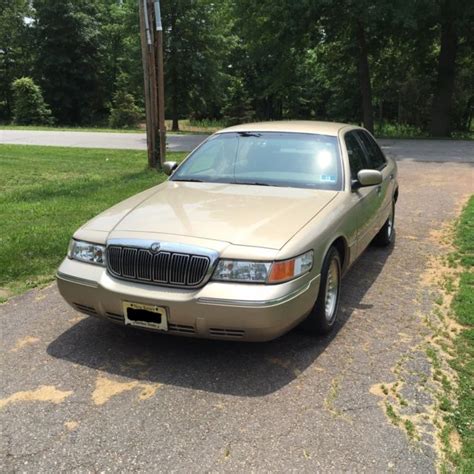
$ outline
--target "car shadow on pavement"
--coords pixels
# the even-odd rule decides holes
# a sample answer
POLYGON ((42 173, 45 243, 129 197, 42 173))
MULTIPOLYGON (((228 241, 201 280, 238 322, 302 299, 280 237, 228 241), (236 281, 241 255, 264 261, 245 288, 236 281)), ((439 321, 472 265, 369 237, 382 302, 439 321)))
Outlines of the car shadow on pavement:
POLYGON ((143 382, 157 383, 201 390, 216 393, 250 397, 261 396, 277 391, 296 378, 315 361, 337 335, 342 326, 348 321, 354 311, 368 308, 360 302, 380 273, 393 247, 383 249, 370 247, 354 265, 343 280, 339 322, 330 336, 320 337, 309 335, 298 328, 276 340, 264 343, 251 343, 183 338, 126 328, 112 323, 91 317, 82 320, 60 335, 48 346, 47 351, 51 356, 112 375, 125 377, 143 382))

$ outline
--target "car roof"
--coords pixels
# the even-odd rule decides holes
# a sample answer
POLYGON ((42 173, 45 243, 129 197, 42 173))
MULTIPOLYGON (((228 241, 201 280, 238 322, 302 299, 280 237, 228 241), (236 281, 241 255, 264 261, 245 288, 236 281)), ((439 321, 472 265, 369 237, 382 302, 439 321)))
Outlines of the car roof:
POLYGON ((274 121, 244 124, 230 127, 221 130, 216 133, 239 132, 282 132, 319 134, 333 136, 337 136, 339 132, 342 128, 349 127, 359 128, 349 124, 332 122, 316 121, 296 121, 274 121))

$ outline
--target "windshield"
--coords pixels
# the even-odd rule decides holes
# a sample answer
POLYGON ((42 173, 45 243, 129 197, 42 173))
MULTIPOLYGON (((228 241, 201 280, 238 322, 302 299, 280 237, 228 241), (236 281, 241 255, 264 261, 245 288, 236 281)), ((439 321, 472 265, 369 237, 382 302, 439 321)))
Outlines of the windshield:
POLYGON ((201 146, 180 166, 171 179, 177 181, 211 182, 241 184, 295 187, 334 190, 342 190, 341 163, 337 137, 313 134, 265 132, 242 132, 238 133, 224 133, 213 136, 201 146))

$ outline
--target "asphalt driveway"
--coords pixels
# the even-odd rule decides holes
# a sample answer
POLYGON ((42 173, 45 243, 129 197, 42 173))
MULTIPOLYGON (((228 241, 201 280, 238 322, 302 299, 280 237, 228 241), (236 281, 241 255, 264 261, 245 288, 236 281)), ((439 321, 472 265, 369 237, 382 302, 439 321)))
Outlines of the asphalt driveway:
POLYGON ((474 166, 458 162, 455 146, 451 157, 447 151, 443 162, 419 162, 399 154, 400 186, 395 245, 388 249, 369 248, 344 279, 340 325, 331 337, 315 338, 298 330, 265 345, 192 340, 130 330, 76 313, 61 300, 55 286, 27 293, 0 306, 1 340, 2 344, 0 410, 2 432, 0 450, 2 472, 47 472, 65 470, 72 472, 140 471, 144 472, 265 471, 303 471, 434 472, 436 460, 433 423, 429 415, 433 398, 425 384, 431 368, 424 351, 418 345, 430 334, 422 319, 433 309, 434 289, 422 283, 429 257, 443 251, 433 232, 455 217, 468 194, 474 192, 474 166), (387 418, 382 407, 383 399, 374 387, 395 382, 403 375, 401 394, 406 402, 403 415, 420 414, 415 424, 418 435, 414 440, 387 418))

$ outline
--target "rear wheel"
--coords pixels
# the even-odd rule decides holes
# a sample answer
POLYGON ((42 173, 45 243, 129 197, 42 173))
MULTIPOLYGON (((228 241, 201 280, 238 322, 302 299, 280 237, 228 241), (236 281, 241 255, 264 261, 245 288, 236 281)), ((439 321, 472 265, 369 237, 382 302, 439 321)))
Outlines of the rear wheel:
POLYGON ((393 240, 395 227, 395 203, 393 200, 390 214, 383 226, 375 237, 373 241, 375 245, 382 246, 387 246, 391 244, 393 240))
POLYGON ((319 293, 315 305, 307 318, 302 325, 304 329, 317 334, 328 334, 332 329, 336 321, 339 302, 341 275, 341 261, 339 253, 335 247, 331 247, 328 252, 324 260, 321 273, 321 279, 319 293))

